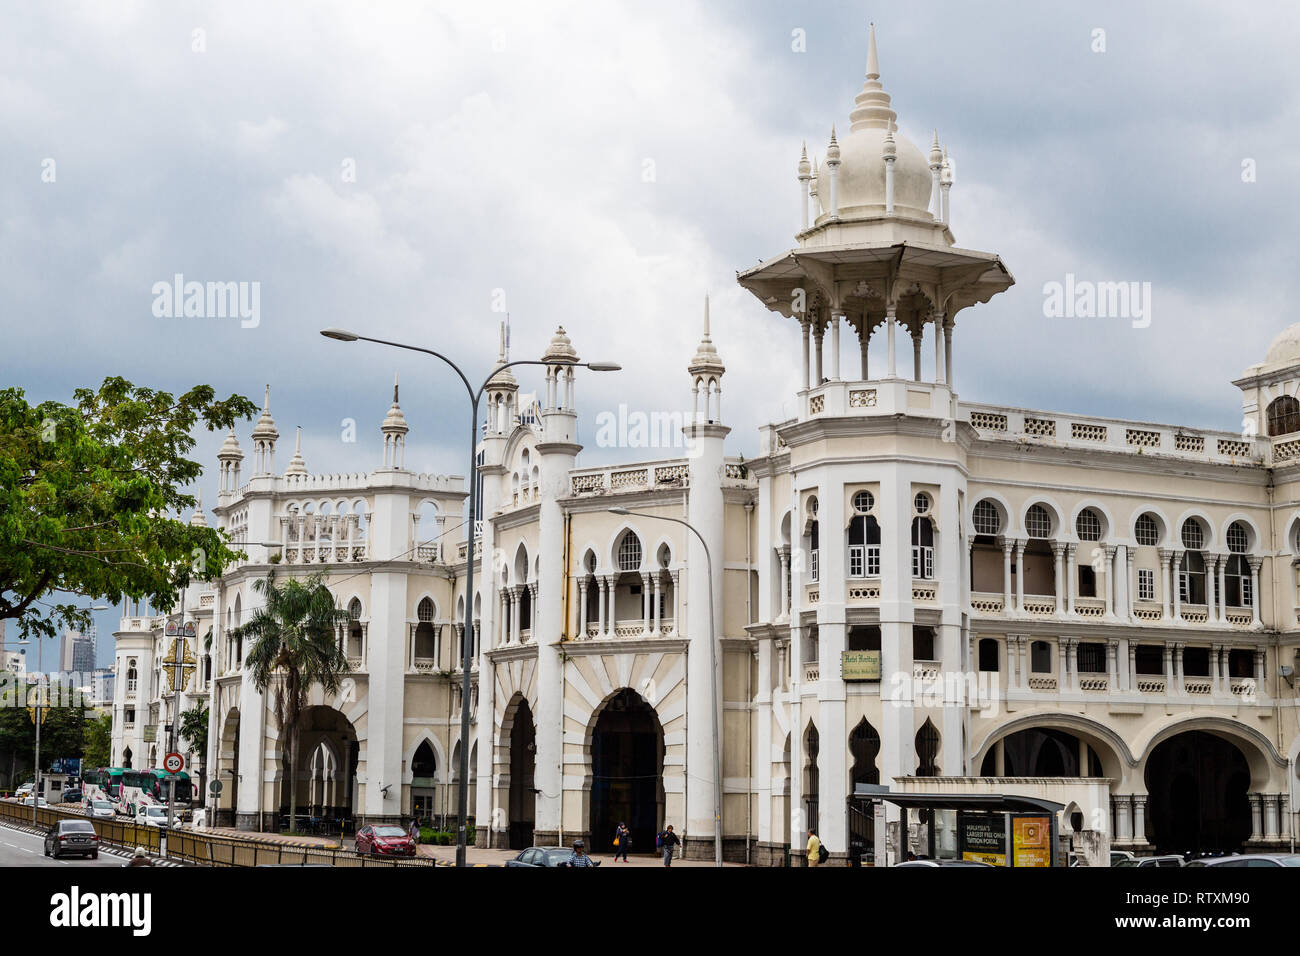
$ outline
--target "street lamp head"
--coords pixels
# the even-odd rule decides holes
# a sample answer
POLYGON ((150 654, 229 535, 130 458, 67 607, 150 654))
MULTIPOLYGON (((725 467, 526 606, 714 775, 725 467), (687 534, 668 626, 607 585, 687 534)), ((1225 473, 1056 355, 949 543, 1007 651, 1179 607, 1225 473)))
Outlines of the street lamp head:
POLYGON ((626 516, 631 513, 627 508, 621 507, 611 507, 607 509, 609 513, 626 516))
POLYGON ((612 362, 607 362, 598 361, 585 363, 587 368, 593 371, 603 372, 610 371, 619 371, 623 368, 620 364, 612 362))
POLYGON ((352 342, 357 340, 359 336, 353 332, 335 327, 332 327, 320 330, 320 334, 325 337, 346 342, 352 342))

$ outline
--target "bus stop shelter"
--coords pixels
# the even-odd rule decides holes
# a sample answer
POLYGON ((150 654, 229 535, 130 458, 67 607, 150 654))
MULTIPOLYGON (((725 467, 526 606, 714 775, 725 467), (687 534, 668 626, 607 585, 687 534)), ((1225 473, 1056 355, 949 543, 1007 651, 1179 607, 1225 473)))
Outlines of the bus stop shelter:
POLYGON ((858 784, 853 799, 874 804, 877 866, 886 856, 886 837, 896 835, 894 859, 900 861, 907 859, 911 819, 923 825, 922 856, 934 859, 958 859, 1011 867, 1038 867, 1065 866, 1065 855, 1059 846, 1058 819, 1066 804, 1034 796, 994 793, 891 792, 887 786, 858 784), (883 805, 887 803, 901 808, 900 821, 895 835, 885 833, 883 805))

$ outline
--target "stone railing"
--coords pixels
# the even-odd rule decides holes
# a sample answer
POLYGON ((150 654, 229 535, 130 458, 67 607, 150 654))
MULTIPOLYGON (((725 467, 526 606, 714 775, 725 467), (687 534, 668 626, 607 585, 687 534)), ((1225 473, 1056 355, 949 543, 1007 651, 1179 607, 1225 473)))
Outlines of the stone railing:
POLYGON ((1001 594, 982 592, 972 592, 970 596, 970 604, 973 611, 981 613, 1001 613, 1004 609, 1004 598, 1001 594))
POLYGON ((1030 676, 1028 679, 1028 685, 1031 690, 1040 691, 1056 691, 1058 687, 1058 682, 1056 676, 1043 676, 1030 676))
POLYGON ((938 680, 941 670, 941 663, 936 661, 914 660, 913 665, 913 676, 914 680, 932 682, 938 680))
POLYGON ((919 584, 914 582, 912 588, 912 598, 913 602, 927 603, 932 603, 936 601, 937 597, 937 587, 929 584, 919 584))
POLYGON ((1107 676, 1103 675, 1090 675, 1088 676, 1080 676, 1078 682, 1079 690, 1089 692, 1104 692, 1108 690, 1109 686, 1109 680, 1107 676))
POLYGON ((416 548, 416 556, 417 560, 421 561, 440 562, 442 550, 440 542, 431 542, 426 543, 418 544, 416 548))
POLYGON ((1056 602, 1054 597, 1032 597, 1026 596, 1023 606, 1025 613, 1037 616, 1048 616, 1056 613, 1056 602))
POLYGON ((1133 615, 1136 620, 1147 622, 1153 622, 1161 620, 1163 616, 1163 610, 1161 605, 1152 603, 1140 602, 1135 602, 1133 611, 1133 615))
POLYGON ((1182 620, 1188 623, 1206 623, 1209 618, 1208 609, 1206 605, 1196 605, 1182 604, 1180 610, 1182 620))
POLYGON ((847 592, 849 602, 870 602, 879 601, 881 594, 881 587, 879 583, 867 584, 850 586, 847 592))
POLYGON ((819 663, 804 663, 804 682, 817 682, 820 680, 819 671, 819 663))
POLYGON ((1211 681, 1203 679, 1190 679, 1184 678, 1183 686, 1185 693, 1192 695, 1210 695, 1213 688, 1211 681))
POLYGON ((1166 678, 1146 675, 1140 675, 1136 677, 1136 686, 1139 692, 1149 694, 1164 694, 1166 689, 1166 678))
POLYGON ((364 658, 360 657, 349 657, 347 660, 349 670, 353 672, 363 672, 365 665, 364 658))
POLYGON ((1250 626, 1254 621, 1253 612, 1249 609, 1242 610, 1238 609, 1227 609, 1224 616, 1227 623, 1237 626, 1250 626))
POLYGON ((330 543, 304 542, 294 542, 284 545, 282 551, 285 563, 293 565, 323 563, 348 563, 363 562, 367 560, 368 545, 365 541, 358 543, 354 541, 350 547, 347 542, 330 543))
POLYGON ((1253 698, 1257 696, 1257 685, 1254 678, 1232 678, 1230 681, 1230 691, 1232 695, 1240 697, 1253 698))
POLYGON ((1030 441, 1053 445, 1100 448, 1119 453, 1169 456, 1186 459, 1238 465, 1262 458, 1271 449, 1273 461, 1280 461, 1300 451, 1283 446, 1270 446, 1266 440, 1243 439, 1240 434, 1197 430, 1193 433, 1176 426, 1090 417, 995 406, 961 403, 957 417, 967 420, 983 439, 1030 441))
POLYGON ((808 604, 817 604, 819 600, 819 590, 818 586, 810 586, 806 592, 808 604))
POLYGON ((433 658, 426 658, 416 657, 413 661, 412 669, 417 673, 426 674, 431 674, 437 672, 437 661, 433 658))
POLYGON ((666 618, 658 621, 658 631, 648 631, 644 621, 639 619, 616 621, 612 635, 600 632, 600 622, 589 622, 586 627, 585 638, 592 639, 613 637, 623 639, 673 635, 675 631, 675 620, 671 618, 666 618))
POLYGON ((1074 602, 1074 611, 1077 616, 1091 618, 1100 618, 1105 616, 1105 603, 1103 599, 1089 598, 1076 598, 1074 602))

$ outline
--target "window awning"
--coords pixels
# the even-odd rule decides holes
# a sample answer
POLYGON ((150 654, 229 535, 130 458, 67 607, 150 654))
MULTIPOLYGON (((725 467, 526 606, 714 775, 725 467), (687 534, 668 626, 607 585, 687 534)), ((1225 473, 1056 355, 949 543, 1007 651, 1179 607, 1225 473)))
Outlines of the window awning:
POLYGON ((901 807, 984 811, 989 812, 1045 812, 1055 814, 1065 809, 1064 804, 1042 798, 1014 794, 946 793, 903 793, 881 792, 881 788, 860 785, 855 791, 854 798, 861 800, 878 799, 901 807))

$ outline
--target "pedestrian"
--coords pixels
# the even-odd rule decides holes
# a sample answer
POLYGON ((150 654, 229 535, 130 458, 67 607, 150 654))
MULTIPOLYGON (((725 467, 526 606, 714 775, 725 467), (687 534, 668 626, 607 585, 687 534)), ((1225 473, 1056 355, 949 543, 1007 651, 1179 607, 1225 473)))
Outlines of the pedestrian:
POLYGON ((566 861, 567 867, 593 867, 594 863, 590 857, 585 854, 585 844, 582 839, 574 841, 571 854, 566 861))
POLYGON ((154 866, 153 862, 151 861, 143 847, 137 847, 135 850, 131 860, 125 865, 128 867, 135 867, 154 866))
POLYGON ((410 825, 410 837, 413 843, 418 847, 420 840, 420 831, 418 819, 413 818, 410 825))
POLYGON ((627 856, 628 850, 632 842, 630 831, 624 823, 620 822, 617 827, 613 838, 614 854, 614 859, 616 862, 621 854, 624 863, 628 862, 627 856))
POLYGON ((675 848, 681 844, 679 837, 673 832, 673 827, 670 823, 663 832, 659 834, 656 845, 662 849, 664 862, 665 867, 671 867, 675 848))
POLYGON ((810 827, 808 831, 809 837, 807 845, 807 865, 810 867, 815 867, 820 865, 821 850, 821 842, 814 828, 810 827))

